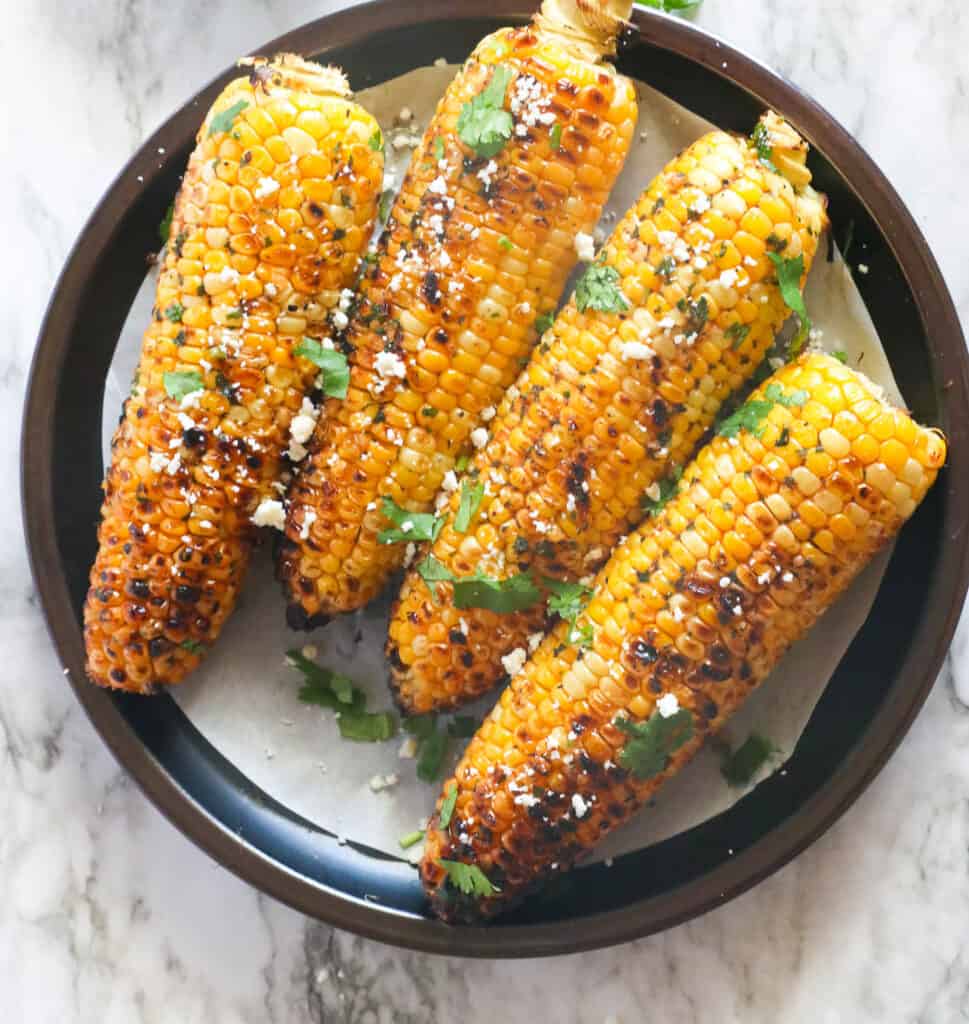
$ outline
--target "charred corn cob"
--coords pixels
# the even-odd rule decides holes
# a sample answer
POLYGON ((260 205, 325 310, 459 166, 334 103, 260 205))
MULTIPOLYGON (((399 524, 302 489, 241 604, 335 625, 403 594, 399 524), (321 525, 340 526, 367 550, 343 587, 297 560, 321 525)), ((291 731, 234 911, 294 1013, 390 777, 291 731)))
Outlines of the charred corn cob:
POLYGON ((827 356, 809 355, 782 370, 756 392, 687 469, 680 492, 656 518, 622 543, 598 577, 583 619, 594 629, 594 642, 587 651, 567 642, 564 622, 546 638, 471 741, 433 820, 422 865, 423 880, 436 911, 449 920, 473 920, 499 913, 548 875, 568 867, 645 803, 725 721, 914 511, 945 459, 945 440, 885 403, 866 379, 827 356))
MULTIPOLYGON (((804 142, 785 121, 768 112, 749 141, 718 131, 703 137, 666 167, 617 227, 600 256, 551 327, 495 419, 490 442, 473 460, 471 475, 451 497, 445 525, 431 549, 432 558, 458 579, 479 572, 499 581, 527 572, 538 585, 545 578, 576 581, 599 569, 618 540, 670 486, 664 480, 685 463, 727 398, 750 378, 788 316, 771 253, 808 273, 825 219, 823 199, 811 189, 804 142), (456 519, 467 488, 484 486, 479 508, 467 527, 456 519)), ((419 713, 455 706, 491 688, 546 627, 545 602, 511 613, 456 606, 450 583, 438 584, 435 600, 418 571, 406 577, 389 629, 388 654, 398 700, 404 710, 419 713)))
POLYGON ((547 3, 532 26, 498 31, 481 42, 445 94, 413 158, 345 338, 353 352, 348 399, 321 421, 311 457, 294 484, 278 569, 289 599, 291 625, 308 627, 369 602, 405 558, 405 545, 382 544, 377 536, 387 526, 382 498, 414 513, 429 510, 444 477, 479 438, 480 427, 519 372, 537 337, 536 320, 555 308, 576 257, 575 237, 593 229, 626 157, 637 115, 634 87, 600 60, 613 46, 619 22, 613 8, 628 14, 629 2, 547 3))
POLYGON ((324 336, 369 242, 382 180, 382 153, 369 143, 379 131, 376 121, 350 100, 343 73, 288 56, 252 62, 251 73, 228 84, 205 118, 175 205, 151 323, 145 335, 136 381, 113 442, 95 562, 84 612, 88 675, 97 684, 144 693, 163 683, 176 683, 200 661, 234 604, 256 532, 253 523, 283 512, 273 487, 279 481, 293 418, 300 414, 312 424, 314 409, 303 400, 313 389, 320 368, 297 351, 304 336, 324 336))

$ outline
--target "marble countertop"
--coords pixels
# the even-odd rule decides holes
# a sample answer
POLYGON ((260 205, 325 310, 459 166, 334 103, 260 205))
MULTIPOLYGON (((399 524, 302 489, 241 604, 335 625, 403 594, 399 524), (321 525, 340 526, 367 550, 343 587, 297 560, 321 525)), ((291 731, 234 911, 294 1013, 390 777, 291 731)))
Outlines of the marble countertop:
MULTIPOLYGON (((546 1019, 567 1024, 671 1024, 924 1022, 969 1021, 969 708, 969 631, 967 618, 928 703, 896 755, 851 811, 803 856, 754 890, 702 919, 618 949, 538 962, 468 962, 397 951, 309 921, 251 890, 199 852, 157 813, 123 774, 76 705, 50 648, 27 566, 16 485, 0 490, 0 650, 0 1020, 13 1022, 357 1024, 546 1019)), ((0 45, 8 83, 0 120, 7 143, 0 200, 9 237, 0 258, 9 286, 0 319, 8 345, 0 360, 0 465, 7 480, 17 480, 21 403, 36 333, 52 284, 83 222, 124 161, 163 118, 235 56, 338 5, 321 0, 167 0, 49 0, 10 9, 0 45)), ((706 0, 697 21, 790 77, 829 108, 860 139, 899 189, 934 247, 964 320, 969 327, 969 216, 964 173, 969 163, 969 9, 957 0, 850 2, 846 0, 706 0)))

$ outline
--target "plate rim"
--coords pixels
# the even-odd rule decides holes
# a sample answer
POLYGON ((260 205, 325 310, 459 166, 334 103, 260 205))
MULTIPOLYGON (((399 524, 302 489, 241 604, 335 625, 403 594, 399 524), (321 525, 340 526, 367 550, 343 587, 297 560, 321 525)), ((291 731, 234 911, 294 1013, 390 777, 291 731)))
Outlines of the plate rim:
MULTIPOLYGON (((456 927, 361 900, 290 870, 228 829, 177 783, 131 730, 110 694, 89 684, 83 673, 83 643, 64 578, 48 570, 61 564, 53 532, 53 495, 47 467, 52 449, 55 387, 70 341, 64 316, 83 292, 101 251, 109 244, 117 218, 169 167, 174 155, 159 163, 158 152, 176 153, 185 131, 195 134, 200 106, 210 104, 235 69, 227 68, 179 108, 139 148, 104 193, 70 251, 41 324, 28 379, 21 433, 22 514, 30 564, 48 630, 76 696, 105 744, 158 810, 198 847, 249 884, 313 918, 378 941, 431 953, 498 958, 568 954, 626 942, 694 918, 741 894, 784 866, 831 827, 874 778, 907 732, 930 691, 948 651, 969 582, 969 537, 956 533, 946 539, 961 551, 943 564, 939 584, 949 604, 944 618, 917 632, 907 653, 907 702, 885 701, 835 773, 790 817, 736 856, 689 884, 611 911, 582 917, 578 936, 558 922, 477 928, 456 927)), ((915 297, 929 343, 931 369, 941 383, 952 463, 969 452, 969 360, 958 315, 937 263, 912 215, 876 163, 831 114, 786 78, 736 48, 688 22, 636 6, 631 21, 644 41, 698 64, 767 104, 767 96, 825 156, 867 209, 884 236, 915 297)), ((374 0, 318 18, 286 33, 252 52, 291 50, 308 35, 328 39, 321 56, 366 34, 441 20, 524 19, 532 13, 518 0, 492 0, 488 3, 441 0, 431 9, 419 0, 374 0)), ((969 476, 947 473, 944 521, 969 511, 969 476)))

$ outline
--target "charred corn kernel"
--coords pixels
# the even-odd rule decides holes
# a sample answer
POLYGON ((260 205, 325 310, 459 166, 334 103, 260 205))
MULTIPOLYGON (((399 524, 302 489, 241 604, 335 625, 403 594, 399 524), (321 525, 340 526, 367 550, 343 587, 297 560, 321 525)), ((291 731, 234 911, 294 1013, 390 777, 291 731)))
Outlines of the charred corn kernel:
POLYGON ((350 99, 342 73, 284 55, 270 61, 254 60, 249 76, 230 82, 205 118, 177 198, 157 289, 153 320, 146 333, 134 387, 112 446, 96 557, 84 612, 88 675, 99 685, 146 693, 163 684, 178 683, 215 640, 237 597, 254 539, 253 513, 263 500, 280 499, 273 486, 282 476, 292 420, 319 374, 318 367, 293 352, 302 335, 323 336, 345 288, 352 283, 374 220, 382 179, 382 155, 366 145, 378 123, 350 99), (353 242, 337 233, 329 204, 282 216, 278 205, 284 189, 302 197, 306 176, 286 145, 270 157, 282 110, 288 118, 312 112, 318 135, 306 157, 330 155, 339 145, 353 166, 338 178, 342 200, 354 208, 363 227, 353 242), (241 174, 256 164, 258 177, 241 174), (285 261, 271 256, 284 249, 285 261))
POLYGON ((582 26, 617 25, 632 4, 600 1, 580 4, 550 1, 531 27, 501 30, 483 40, 446 92, 416 152, 393 209, 375 262, 361 283, 361 299, 346 335, 354 350, 348 397, 321 422, 310 459, 293 486, 285 541, 280 552, 279 573, 288 597, 290 623, 309 627, 331 615, 358 608, 377 594, 405 557, 405 546, 378 543, 385 520, 362 521, 359 508, 386 497, 415 512, 429 510, 446 473, 470 450, 484 410, 497 404, 536 342, 535 320, 555 307, 577 256, 574 241, 578 232, 592 232, 628 152, 638 112, 633 85, 601 60, 614 43, 611 30, 596 40, 582 37, 582 26), (502 109, 510 118, 510 136, 499 152, 483 157, 457 131, 463 108, 494 83, 508 81, 502 109), (336 537, 350 534, 355 541, 336 571, 314 572, 336 537), (416 436, 428 443, 428 457, 414 468, 407 453, 416 436), (379 462, 383 471, 359 481, 361 464, 379 462), (302 525, 308 511, 315 513, 313 536, 304 539, 302 525), (430 419, 418 412, 427 406, 435 411, 430 419), (394 410, 404 425, 390 426, 394 410), (528 316, 513 314, 527 304, 528 316))
MULTIPOLYGON (((762 226, 765 210, 785 212, 789 220, 779 225, 802 239, 806 269, 810 266, 825 219, 824 202, 797 171, 798 187, 764 165, 749 140, 713 131, 671 162, 623 219, 604 248, 605 266, 614 269, 629 307, 622 316, 589 308, 580 312, 574 297, 562 310, 491 425, 491 443, 474 459, 471 470, 487 487, 471 531, 482 529, 500 508, 514 510, 512 519, 474 567, 497 579, 528 571, 536 578, 579 579, 598 568, 618 539, 636 525, 660 493, 660 482, 676 467, 684 464, 726 400, 750 378, 788 315, 766 255, 760 249, 757 266, 764 271, 766 303, 753 303, 748 317, 739 318, 735 308, 718 309, 706 272, 722 246, 702 231, 729 219, 732 234, 742 220, 762 226), (704 190, 709 179, 692 171, 713 166, 718 183, 712 195, 704 190), (634 298, 634 284, 656 267, 664 268, 634 298), (686 227, 664 228, 678 202, 686 227), (684 240, 692 225, 702 230, 693 244, 684 240), (684 175, 704 188, 682 185, 684 175)), ((499 618, 453 607, 450 585, 440 586, 436 604, 418 573, 408 573, 390 623, 388 647, 393 683, 402 709, 419 714, 475 698, 501 680, 504 657, 545 626, 544 604, 499 618), (402 622, 417 624, 421 633, 440 621, 453 630, 461 619, 466 641, 446 646, 447 659, 418 657, 401 632, 402 622)), ((455 559, 460 537, 452 526, 461 495, 455 493, 432 555, 458 576, 464 574, 455 559)), ((753 268, 746 264, 717 277, 743 302, 750 293, 753 268)), ((771 138, 781 138, 805 160, 806 148, 796 148, 790 128, 771 112, 761 122, 771 138)), ((750 543, 734 531, 726 542, 742 555, 750 543)), ((686 567, 692 554, 686 545, 674 555, 686 567)), ((725 457, 724 479, 735 479, 733 463, 725 457)))
MULTIPOLYGON (((728 719, 779 661, 787 648, 812 626, 878 550, 892 539, 931 486, 946 454, 943 439, 876 399, 866 380, 828 356, 808 355, 778 373, 753 396, 764 401, 771 383, 790 395, 803 390, 817 399, 822 384, 832 418, 850 404, 844 385, 852 383, 879 405, 880 423, 894 423, 889 443, 911 426, 933 452, 913 483, 903 485, 884 464, 877 467, 878 487, 891 497, 878 503, 864 530, 856 529, 848 517, 819 515, 823 495, 842 501, 840 479, 852 477, 849 499, 869 500, 854 457, 849 451, 836 460, 810 500, 795 486, 759 470, 777 443, 766 428, 759 437, 743 429, 733 438, 716 436, 687 468, 679 495, 654 519, 621 543, 594 582, 594 593, 581 619, 595 624, 594 640, 583 654, 568 642, 564 622, 547 637, 516 676, 471 741, 444 793, 456 788, 456 802, 446 829, 432 818, 420 872, 435 911, 449 921, 474 921, 493 916, 514 904, 536 884, 563 870, 646 803, 728 719), (749 473, 771 492, 762 503, 738 500, 731 512, 735 520, 754 519, 778 497, 792 508, 791 524, 805 527, 805 539, 795 543, 790 526, 777 523, 773 535, 739 558, 728 550, 725 535, 709 540, 693 571, 677 578, 659 609, 654 601, 655 583, 666 576, 662 557, 685 531, 678 524, 694 522, 715 477, 722 478, 726 461, 735 467, 727 483, 738 495, 749 473), (660 764, 639 757, 632 734, 673 714, 679 714, 680 742, 660 747, 660 764), (448 883, 442 860, 474 865, 494 888, 488 896, 467 896, 448 883), (622 621, 620 646, 607 636, 605 623, 622 621)), ((775 405, 765 416, 774 425, 804 412, 775 405)))

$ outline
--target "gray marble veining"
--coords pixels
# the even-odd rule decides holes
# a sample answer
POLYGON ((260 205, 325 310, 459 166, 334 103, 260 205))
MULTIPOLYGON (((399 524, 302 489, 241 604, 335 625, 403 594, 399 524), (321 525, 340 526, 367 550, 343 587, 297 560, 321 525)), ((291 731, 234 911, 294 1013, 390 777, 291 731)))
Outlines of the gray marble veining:
MULTIPOLYGON (((398 951, 311 923, 249 889, 198 852, 154 811, 118 768, 74 703, 49 645, 27 569, 16 487, 0 489, 0 778, 0 1020, 13 1022, 358 1024, 547 1019, 568 1024, 657 1021, 664 1024, 950 1022, 969 1019, 969 623, 964 622, 938 684, 898 754, 842 821, 794 863, 742 898, 690 924, 619 949, 541 962, 465 962, 398 951)), ((0 263, 10 287, 0 309, 0 470, 15 481, 22 396, 36 332, 55 276, 95 202, 139 142, 175 107, 238 54, 336 5, 299 0, 151 4, 144 0, 51 0, 9 9, 0 45, 8 86, 0 117, 4 154, 0 200, 9 236, 0 263)), ((846 0, 705 0, 698 22, 783 72, 827 106, 854 132, 896 184, 934 247, 964 319, 969 323, 969 216, 964 175, 969 159, 969 8, 956 0, 857 2, 846 0)))

